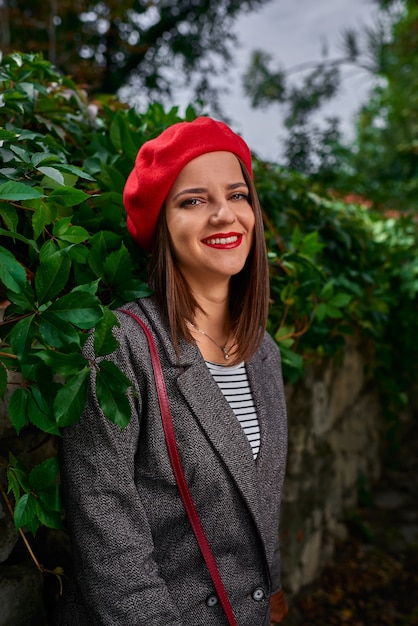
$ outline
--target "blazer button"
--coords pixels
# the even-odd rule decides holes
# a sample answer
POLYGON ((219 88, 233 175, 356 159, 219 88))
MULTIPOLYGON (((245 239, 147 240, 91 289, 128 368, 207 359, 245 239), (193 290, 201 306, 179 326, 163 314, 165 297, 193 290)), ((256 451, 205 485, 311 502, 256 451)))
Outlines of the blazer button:
POLYGON ((209 607, 213 607, 217 605, 219 601, 218 598, 219 597, 215 594, 212 594, 208 596, 206 600, 206 605, 209 607))
POLYGON ((266 596, 265 592, 261 587, 257 587, 252 593, 252 597, 254 601, 258 602, 263 600, 266 596))

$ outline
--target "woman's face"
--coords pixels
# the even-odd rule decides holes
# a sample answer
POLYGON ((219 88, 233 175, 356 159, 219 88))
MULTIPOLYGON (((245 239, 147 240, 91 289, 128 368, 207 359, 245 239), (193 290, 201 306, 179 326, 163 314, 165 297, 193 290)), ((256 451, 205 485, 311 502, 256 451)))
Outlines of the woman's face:
POLYGON ((249 199, 249 190, 244 178, 239 161, 232 153, 221 151, 204 154, 189 162, 179 174, 168 195, 165 205, 167 226, 172 240, 176 262, 185 278, 191 286, 203 286, 210 281, 227 279, 241 271, 252 247, 255 218, 249 199))

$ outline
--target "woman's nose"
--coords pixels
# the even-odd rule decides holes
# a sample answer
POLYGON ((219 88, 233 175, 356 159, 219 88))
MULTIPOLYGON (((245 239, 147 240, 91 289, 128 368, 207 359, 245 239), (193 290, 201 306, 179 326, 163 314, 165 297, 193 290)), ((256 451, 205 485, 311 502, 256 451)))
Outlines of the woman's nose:
POLYGON ((226 223, 231 224, 235 221, 236 217, 234 212, 229 206, 227 202, 221 202, 212 212, 210 218, 210 222, 213 224, 226 223))

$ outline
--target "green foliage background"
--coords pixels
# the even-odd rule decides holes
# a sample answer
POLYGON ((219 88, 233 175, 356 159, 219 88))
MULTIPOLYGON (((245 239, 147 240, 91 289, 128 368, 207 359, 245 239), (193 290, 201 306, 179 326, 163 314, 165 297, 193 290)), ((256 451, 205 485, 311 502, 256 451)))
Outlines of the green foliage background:
MULTIPOLYGON (((141 115, 108 97, 92 101, 68 78, 61 75, 38 54, 11 54, 0 61, 0 281, 9 304, 1 326, 0 365, 0 393, 6 393, 8 372, 19 372, 22 380, 9 399, 9 419, 19 435, 29 424, 50 435, 59 436, 61 428, 79 419, 86 401, 87 383, 91 367, 98 371, 98 398, 106 415, 123 428, 130 416, 126 395, 130 382, 106 357, 116 348, 111 330, 117 321, 112 311, 121 304, 150 293, 145 283, 147 255, 139 251, 127 234, 122 201, 124 183, 140 146, 180 119, 177 107, 167 111, 157 102, 141 115), (80 353, 88 333, 94 328, 95 361, 89 361, 80 353)), ((315 194, 308 178, 254 159, 255 177, 265 216, 271 275, 272 299, 268 328, 280 346, 286 380, 294 382, 303 375, 304 364, 337 355, 349 334, 358 333, 369 340, 374 376, 385 396, 390 429, 397 428, 399 407, 407 402, 416 371, 418 347, 410 338, 416 336, 418 289, 417 226, 411 216, 390 220, 363 207, 315 194)), ((59 469, 56 459, 48 459, 35 468, 25 468, 20 460, 11 455, 8 469, 9 485, 15 500, 15 524, 35 532, 40 524, 56 528, 61 526, 61 503, 56 479, 59 469)), ((190 106, 185 117, 190 121, 197 115, 190 106)))

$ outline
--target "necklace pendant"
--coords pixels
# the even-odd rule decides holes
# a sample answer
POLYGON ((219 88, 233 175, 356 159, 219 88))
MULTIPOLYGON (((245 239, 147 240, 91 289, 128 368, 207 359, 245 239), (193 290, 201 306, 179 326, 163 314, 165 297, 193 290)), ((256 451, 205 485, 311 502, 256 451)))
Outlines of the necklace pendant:
POLYGON ((227 349, 225 345, 223 348, 222 346, 222 351, 224 352, 224 356, 225 360, 229 360, 230 357, 227 351, 227 349))

